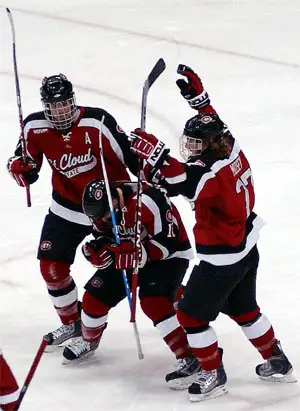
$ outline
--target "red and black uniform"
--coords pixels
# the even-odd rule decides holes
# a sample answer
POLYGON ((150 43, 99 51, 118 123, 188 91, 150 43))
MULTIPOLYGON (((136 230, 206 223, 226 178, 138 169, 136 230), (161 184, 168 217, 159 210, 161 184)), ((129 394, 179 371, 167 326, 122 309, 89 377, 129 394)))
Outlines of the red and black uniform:
MULTIPOLYGON (((138 280, 140 301, 143 311, 153 322, 170 348, 178 358, 183 358, 190 354, 185 334, 177 320, 173 304, 176 292, 184 276, 189 264, 189 260, 193 258, 193 252, 184 226, 182 222, 178 211, 168 198, 164 189, 150 186, 144 186, 142 198, 141 222, 142 226, 141 235, 142 243, 147 252, 147 261, 143 267, 139 269, 138 280)), ((98 270, 86 285, 86 291, 83 297, 82 308, 82 334, 84 339, 91 341, 97 340, 107 320, 108 311, 126 297, 121 271, 112 264, 104 270, 98 270)), ((121 241, 134 241, 135 232, 136 192, 123 190, 125 205, 122 209, 122 215, 118 223, 117 228, 121 241)), ((127 271, 129 283, 131 285, 131 271, 127 271)))
POLYGON ((18 385, 14 376, 11 370, 2 354, 1 349, 0 350, 0 409, 7 411, 13 411, 17 400, 19 396, 19 390, 18 385))
MULTIPOLYGON (((168 155, 160 168, 161 178, 160 182, 167 190, 169 195, 182 195, 189 200, 195 213, 196 223, 193 230, 196 244, 197 256, 201 261, 195 266, 184 290, 183 297, 179 302, 178 317, 180 323, 185 329, 194 354, 199 359, 203 369, 210 370, 217 368, 220 364, 217 335, 209 323, 217 318, 220 312, 226 313, 239 324, 247 337, 265 359, 270 358, 276 341, 273 328, 266 316, 262 314, 256 300, 256 279, 259 260, 258 250, 256 245, 263 222, 253 211, 255 200, 253 181, 250 165, 235 139, 230 134, 229 141, 232 147, 229 158, 216 158, 209 148, 200 155, 184 163, 168 155)), ((207 113, 216 113, 210 105, 199 111, 207 113)))
POLYGON ((262 221, 253 211, 255 199, 252 173, 247 159, 236 141, 232 137, 231 142, 233 147, 229 158, 223 159, 215 159, 208 150, 196 159, 183 164, 170 156, 167 161, 168 165, 162 167, 161 172, 164 178, 162 183, 169 193, 173 195, 181 194, 189 200, 195 213, 196 223, 193 230, 196 244, 197 256, 202 260, 215 265, 220 266, 233 264, 245 257, 257 242, 262 221))
MULTIPOLYGON (((42 275, 46 282, 49 293, 59 316, 64 324, 72 323, 78 319, 77 304, 77 288, 70 274, 70 266, 74 261, 76 250, 78 246, 91 231, 91 224, 87 216, 83 213, 81 204, 83 191, 88 182, 96 178, 103 178, 100 158, 99 141, 102 116, 106 116, 102 127, 103 151, 107 172, 111 181, 128 179, 127 166, 135 174, 137 169, 137 162, 130 150, 127 137, 112 116, 101 108, 79 107, 79 116, 67 133, 57 130, 45 117, 44 112, 40 112, 29 115, 24 122, 24 132, 28 156, 37 164, 37 171, 41 168, 44 156, 52 170, 52 185, 53 189, 51 205, 43 226, 38 253, 42 275)), ((20 144, 16 150, 16 155, 21 155, 21 149, 20 144)))

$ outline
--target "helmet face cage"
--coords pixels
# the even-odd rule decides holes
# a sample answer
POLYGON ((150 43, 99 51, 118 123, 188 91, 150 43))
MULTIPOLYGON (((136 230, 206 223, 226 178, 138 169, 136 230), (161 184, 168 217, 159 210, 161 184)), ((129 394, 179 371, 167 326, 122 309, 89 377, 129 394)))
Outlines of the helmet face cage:
POLYGON ((186 161, 190 158, 196 156, 200 156, 202 153, 202 139, 194 137, 193 137, 183 134, 180 138, 180 153, 184 160, 186 161))
POLYGON ((61 74, 43 78, 42 86, 40 90, 42 102, 46 119, 51 122, 56 129, 61 130, 66 130, 70 128, 76 117, 78 111, 72 85, 63 74, 61 74))
POLYGON ((180 139, 180 152, 185 161, 192 157, 196 157, 201 155, 204 149, 208 148, 211 142, 220 140, 226 131, 228 131, 226 127, 216 114, 208 114, 199 114, 190 119, 186 122, 183 134, 180 139))

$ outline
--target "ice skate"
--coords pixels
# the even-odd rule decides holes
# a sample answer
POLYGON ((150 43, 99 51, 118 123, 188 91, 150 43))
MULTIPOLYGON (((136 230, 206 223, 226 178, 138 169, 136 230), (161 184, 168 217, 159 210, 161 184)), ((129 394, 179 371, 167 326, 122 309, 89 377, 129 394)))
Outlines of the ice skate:
POLYGON ((200 364, 196 357, 192 355, 182 359, 178 359, 175 365, 175 370, 167 374, 165 378, 167 384, 169 388, 176 390, 180 390, 187 389, 196 378, 197 374, 200 370, 200 364))
POLYGON ((273 356, 268 359, 265 363, 259 364, 256 368, 256 373, 260 379, 267 381, 286 383, 292 383, 297 381, 293 373, 293 369, 291 364, 288 359, 285 355, 282 349, 279 341, 277 341, 274 346, 273 356))
POLYGON ((76 338, 81 336, 81 324, 80 319, 74 323, 67 325, 63 325, 51 332, 44 336, 48 340, 48 344, 46 347, 45 352, 52 352, 60 349, 63 348, 62 344, 72 338, 76 338))
POLYGON ((94 355, 95 351, 99 345, 99 340, 94 342, 87 342, 81 337, 74 342, 68 345, 64 348, 62 364, 67 365, 71 363, 76 363, 81 362, 89 358, 94 355))
POLYGON ((191 402, 196 402, 214 398, 227 393, 227 390, 225 386, 227 378, 223 365, 222 363, 217 369, 209 371, 201 370, 197 375, 195 380, 192 385, 188 387, 189 398, 191 402))

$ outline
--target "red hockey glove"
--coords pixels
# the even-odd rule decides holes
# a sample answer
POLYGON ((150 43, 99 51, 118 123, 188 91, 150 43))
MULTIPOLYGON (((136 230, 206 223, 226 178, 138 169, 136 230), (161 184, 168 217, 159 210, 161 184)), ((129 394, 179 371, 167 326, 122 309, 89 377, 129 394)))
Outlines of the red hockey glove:
POLYGON ((38 178, 38 172, 36 163, 29 158, 26 158, 26 162, 23 161, 22 157, 18 156, 14 156, 8 159, 7 168, 9 173, 15 180, 19 186, 26 187, 35 182, 38 178))
POLYGON ((130 133, 131 146, 131 150, 141 158, 147 161, 150 166, 159 168, 162 164, 167 155, 169 151, 168 149, 165 149, 165 144, 161 141, 160 141, 153 135, 145 132, 140 129, 136 129, 130 133))
MULTIPOLYGON (((124 241, 119 244, 114 244, 110 246, 110 250, 112 251, 114 255, 115 265, 116 269, 121 270, 129 270, 135 268, 135 248, 134 244, 130 241, 124 241)), ((139 268, 143 267, 147 260, 147 253, 144 247, 141 245, 141 255, 139 261, 139 268)))
POLYGON ((192 69, 187 66, 180 64, 177 69, 177 73, 182 75, 186 77, 187 81, 183 79, 177 79, 176 83, 180 90, 182 95, 188 102, 191 108, 198 110, 207 106, 210 104, 209 94, 204 90, 201 80, 198 76, 192 69))
POLYGON ((109 248, 112 242, 109 238, 105 237, 101 237, 96 240, 92 240, 88 242, 82 246, 82 251, 85 258, 95 267, 101 270, 105 269, 110 266, 113 262, 113 257, 111 252, 109 248))

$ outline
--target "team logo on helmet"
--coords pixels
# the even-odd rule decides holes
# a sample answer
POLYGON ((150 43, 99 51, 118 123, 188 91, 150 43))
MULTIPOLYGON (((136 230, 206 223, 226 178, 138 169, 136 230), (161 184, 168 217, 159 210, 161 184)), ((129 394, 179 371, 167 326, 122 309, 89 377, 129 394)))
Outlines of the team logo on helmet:
POLYGON ((94 194, 94 196, 96 200, 100 200, 103 196, 103 190, 99 189, 97 189, 94 194))
POLYGON ((202 123, 207 124, 213 121, 213 118, 212 117, 207 115, 208 116, 203 116, 200 120, 202 123))

